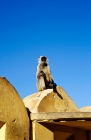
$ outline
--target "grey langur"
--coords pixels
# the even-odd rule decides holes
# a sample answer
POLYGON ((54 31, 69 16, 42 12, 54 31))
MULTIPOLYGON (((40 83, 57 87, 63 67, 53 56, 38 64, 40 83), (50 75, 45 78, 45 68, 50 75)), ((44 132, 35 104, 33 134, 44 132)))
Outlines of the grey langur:
POLYGON ((37 87, 38 91, 42 91, 46 89, 54 89, 52 90, 58 94, 58 97, 59 95, 61 99, 62 97, 57 91, 56 86, 57 88, 56 82, 55 84, 51 74, 50 67, 48 64, 48 58, 44 56, 40 56, 38 59, 38 63, 36 75, 37 83, 37 87))

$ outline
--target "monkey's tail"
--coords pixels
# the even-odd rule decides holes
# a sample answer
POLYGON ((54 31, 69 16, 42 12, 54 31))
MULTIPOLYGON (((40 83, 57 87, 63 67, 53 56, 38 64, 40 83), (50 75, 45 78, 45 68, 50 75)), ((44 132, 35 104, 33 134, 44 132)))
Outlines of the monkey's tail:
POLYGON ((56 94, 57 92, 57 94, 62 100, 63 98, 59 93, 57 89, 57 84, 55 82, 53 85, 53 90, 56 94))

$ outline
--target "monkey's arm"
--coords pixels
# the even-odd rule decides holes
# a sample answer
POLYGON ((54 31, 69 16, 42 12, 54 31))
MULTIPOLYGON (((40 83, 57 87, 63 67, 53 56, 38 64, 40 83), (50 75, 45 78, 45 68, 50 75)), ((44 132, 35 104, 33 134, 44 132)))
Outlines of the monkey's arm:
POLYGON ((37 67, 36 78, 38 80, 40 76, 40 72, 39 65, 37 67))

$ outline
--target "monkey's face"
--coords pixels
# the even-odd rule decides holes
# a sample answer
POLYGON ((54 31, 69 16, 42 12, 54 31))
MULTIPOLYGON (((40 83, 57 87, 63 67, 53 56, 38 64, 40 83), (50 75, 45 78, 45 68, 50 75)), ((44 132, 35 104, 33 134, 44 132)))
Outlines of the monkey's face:
POLYGON ((38 60, 39 60, 39 63, 43 63, 46 62, 46 64, 48 60, 47 57, 44 56, 40 56, 38 60))
POLYGON ((41 61, 46 62, 47 59, 44 55, 42 58, 41 56, 41 61))

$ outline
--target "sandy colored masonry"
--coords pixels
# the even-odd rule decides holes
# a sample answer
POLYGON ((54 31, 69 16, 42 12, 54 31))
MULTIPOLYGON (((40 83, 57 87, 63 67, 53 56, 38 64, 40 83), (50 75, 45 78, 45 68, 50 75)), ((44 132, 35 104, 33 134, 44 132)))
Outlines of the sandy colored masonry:
POLYGON ((62 97, 61 99, 60 95, 59 97, 57 93, 53 92, 53 90, 52 89, 48 89, 43 91, 32 94, 23 99, 23 101, 26 107, 28 107, 32 113, 43 112, 75 112, 79 111, 79 110, 76 104, 75 103, 68 95, 64 90, 63 88, 58 86, 57 89, 59 93, 62 97))
POLYGON ((22 101, 22 100, 19 95, 15 89, 9 82, 6 78, 2 77, 0 77, 0 120, 1 122, 5 122, 6 126, 5 135, 5 140, 29 140, 29 131, 30 125, 29 120, 26 109, 23 102, 22 101))
POLYGON ((50 89, 39 92, 34 93, 28 96, 22 100, 19 95, 15 88, 14 88, 6 78, 2 77, 0 77, 0 140, 91 140, 91 114, 90 110, 91 108, 89 105, 89 112, 84 112, 88 110, 88 107, 84 107, 80 110, 75 103, 68 95, 62 87, 58 86, 57 90, 59 94, 55 93, 52 89, 50 89), (27 110, 26 112, 26 108, 27 106, 27 110))

